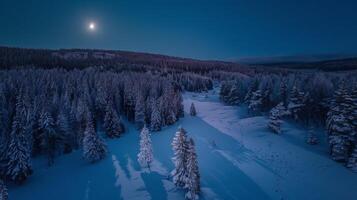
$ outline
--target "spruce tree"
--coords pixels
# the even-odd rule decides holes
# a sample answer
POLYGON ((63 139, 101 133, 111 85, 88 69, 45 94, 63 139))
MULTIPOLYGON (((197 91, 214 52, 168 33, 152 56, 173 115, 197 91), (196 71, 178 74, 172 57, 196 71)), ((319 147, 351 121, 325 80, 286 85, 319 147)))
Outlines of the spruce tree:
POLYGON ((288 95, 287 84, 286 79, 282 79, 280 85, 280 94, 281 102, 283 102, 283 105, 286 109, 288 104, 287 101, 287 93, 288 95))
POLYGON ((94 128, 92 117, 90 113, 89 114, 88 112, 86 122, 87 120, 86 126, 85 133, 84 131, 83 148, 83 158, 88 161, 92 163, 93 163, 102 159, 106 156, 107 150, 107 148, 104 142, 97 134, 94 128))
POLYGON ((143 166, 146 167, 146 166, 150 168, 150 164, 153 160, 153 153, 151 141, 150 136, 150 134, 148 129, 145 124, 140 134, 140 151, 138 155, 138 161, 142 167, 143 166))
POLYGON ((12 125, 12 130, 10 136, 10 142, 8 147, 7 156, 8 160, 6 168, 6 176, 10 178, 13 181, 20 183, 24 182, 27 178, 32 172, 30 157, 30 152, 29 148, 28 139, 25 134, 25 126, 24 121, 22 117, 26 116, 26 112, 22 97, 20 94, 17 98, 15 114, 12 125))
POLYGON ((71 129, 67 115, 66 116, 65 111, 61 110, 57 118, 56 124, 57 128, 57 133, 62 136, 63 140, 64 149, 63 150, 64 153, 70 153, 75 145, 75 138, 72 130, 71 129))
POLYGON ((229 98, 227 99, 228 103, 234 105, 238 105, 240 102, 240 94, 238 86, 238 83, 233 83, 233 84, 229 93, 229 98))
POLYGON ((336 90, 333 98, 330 104, 330 109, 327 115, 327 120, 326 120, 328 136, 330 147, 330 153, 333 160, 341 162, 346 162, 348 159, 348 155, 351 150, 351 139, 349 134, 352 132, 352 126, 350 123, 346 114, 347 110, 347 95, 346 97, 347 91, 344 82, 341 82, 338 89, 336 90))
POLYGON ((281 118, 285 115, 286 112, 284 107, 283 104, 284 103, 280 103, 270 111, 269 116, 268 127, 275 133, 280 134, 281 132, 281 126, 282 122, 281 118))
POLYGON ((119 117, 118 116, 118 115, 114 109, 112 104, 111 101, 109 101, 106 106, 106 111, 103 125, 106 131, 106 135, 111 138, 119 137, 124 131, 123 129, 123 125, 122 125, 119 117))
POLYGON ((257 113, 261 112, 263 104, 263 94, 261 90, 256 90, 258 91, 253 92, 250 99, 248 106, 248 107, 253 113, 257 113))
POLYGON ((138 129, 142 129, 145 123, 145 119, 144 100, 142 96, 143 95, 138 95, 135 105, 135 122, 138 129))
POLYGON ((258 80, 256 77, 251 84, 249 86, 248 91, 245 97, 244 98, 244 102, 248 103, 249 105, 252 98, 254 92, 258 90, 259 84, 258 80))
POLYGON ((187 176, 185 184, 185 188, 189 191, 186 194, 186 198, 189 199, 194 199, 194 200, 198 199, 198 195, 200 191, 200 175, 198 165, 197 157, 195 149, 195 145, 193 140, 191 137, 188 142, 187 140, 188 145, 187 160, 186 167, 187 165, 187 176))
POLYGON ((0 200, 8 200, 8 191, 6 186, 3 180, 0 179, 0 200))
POLYGON ((173 153, 174 151, 174 156, 172 159, 174 163, 175 167, 175 168, 171 173, 173 180, 174 184, 179 187, 184 187, 186 183, 187 173, 187 158, 188 154, 187 139, 186 132, 181 126, 176 133, 172 143, 173 153))
POLYGON ((46 151, 48 160, 48 165, 51 166, 54 162, 55 153, 59 148, 63 142, 63 136, 57 133, 56 132, 55 127, 55 123, 50 113, 44 110, 43 110, 40 117, 40 123, 39 121, 41 133, 40 137, 41 139, 41 147, 46 151))
POLYGON ((196 114, 196 110, 194 104, 195 103, 191 103, 190 112, 191 117, 192 116, 196 116, 197 112, 196 114))
POLYGON ((304 93, 300 92, 299 91, 296 85, 294 85, 291 91, 288 105, 288 109, 291 114, 295 120, 298 120, 302 110, 305 105, 304 104, 304 93))
POLYGON ((220 91, 219 96, 220 94, 220 99, 225 102, 227 102, 229 95, 229 94, 231 90, 232 84, 228 83, 230 82, 224 81, 223 81, 221 85, 220 91))
POLYGON ((150 127, 151 131, 160 131, 161 129, 162 121, 161 117, 161 113, 160 112, 157 104, 156 101, 153 101, 151 111, 152 109, 151 118, 151 122, 150 127))

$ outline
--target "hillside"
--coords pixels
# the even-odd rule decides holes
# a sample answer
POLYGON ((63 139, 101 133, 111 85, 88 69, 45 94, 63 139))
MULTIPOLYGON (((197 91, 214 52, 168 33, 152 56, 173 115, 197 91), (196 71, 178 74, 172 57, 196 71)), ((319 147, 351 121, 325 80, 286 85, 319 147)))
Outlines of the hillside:
POLYGON ((179 70, 197 71, 202 72, 214 70, 223 70, 243 72, 247 72, 251 70, 243 65, 231 62, 198 60, 194 59, 182 58, 156 54, 122 51, 106 50, 84 49, 61 49, 57 50, 43 49, 30 49, 6 47, 0 47, 0 69, 8 68, 20 66, 33 66, 46 68, 61 67, 70 69, 73 68, 84 68, 90 66, 98 66, 111 67, 129 65, 133 68, 135 67, 148 66, 179 70))

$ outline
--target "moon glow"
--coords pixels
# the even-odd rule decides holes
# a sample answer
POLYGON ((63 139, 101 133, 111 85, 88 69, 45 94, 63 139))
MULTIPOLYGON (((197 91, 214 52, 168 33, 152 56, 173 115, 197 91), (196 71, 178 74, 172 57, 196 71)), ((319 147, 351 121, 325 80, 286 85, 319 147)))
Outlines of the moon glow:
POLYGON ((96 24, 94 22, 90 22, 88 26, 88 27, 90 31, 94 31, 96 28, 96 24))

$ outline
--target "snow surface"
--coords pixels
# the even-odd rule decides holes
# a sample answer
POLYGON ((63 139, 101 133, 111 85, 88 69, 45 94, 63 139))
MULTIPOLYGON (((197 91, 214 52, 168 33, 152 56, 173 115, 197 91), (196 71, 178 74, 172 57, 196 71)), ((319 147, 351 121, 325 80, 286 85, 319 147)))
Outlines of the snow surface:
POLYGON ((283 134, 279 135, 272 134, 266 126, 267 121, 265 117, 248 117, 245 107, 226 106, 219 102, 217 92, 213 90, 206 94, 198 94, 186 93, 184 100, 186 112, 193 101, 199 116, 193 117, 188 115, 175 124, 160 131, 152 134, 152 140, 154 159, 150 169, 141 168, 137 160, 137 154, 139 150, 139 133, 132 124, 125 122, 128 131, 119 139, 107 139, 109 153, 105 159, 95 164, 89 164, 83 160, 81 151, 58 157, 52 167, 47 167, 47 160, 43 157, 34 158, 34 174, 21 186, 10 185, 9 191, 11 200, 58 200, 137 199, 184 199, 185 192, 175 188, 169 177, 169 172, 173 169, 171 143, 178 126, 182 125, 188 132, 188 136, 195 140, 201 176, 201 199, 323 199, 354 199, 357 195, 357 175, 351 172, 341 165, 329 159, 324 141, 315 147, 304 143, 307 131, 295 125, 285 123, 282 128, 283 134))
POLYGON ((228 106, 221 103, 217 102, 217 92, 205 94, 197 95, 199 94, 185 93, 185 110, 188 112, 189 105, 194 102, 197 112, 197 116, 223 133, 230 136, 240 143, 237 152, 226 143, 219 139, 214 141, 215 146, 218 153, 249 177, 272 199, 357 199, 357 174, 350 171, 340 164, 333 161, 329 158, 327 145, 324 139, 324 132, 322 129, 317 133, 320 140, 320 145, 312 146, 305 143, 308 130, 295 124, 286 122, 283 125, 281 135, 273 134, 267 127, 268 117, 248 117, 245 107, 228 106))

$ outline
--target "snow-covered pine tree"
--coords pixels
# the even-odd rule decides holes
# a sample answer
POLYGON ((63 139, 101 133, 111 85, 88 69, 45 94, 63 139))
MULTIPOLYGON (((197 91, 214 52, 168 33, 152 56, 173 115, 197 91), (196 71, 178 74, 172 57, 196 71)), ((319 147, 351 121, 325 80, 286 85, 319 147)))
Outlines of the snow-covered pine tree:
POLYGON ((352 127, 346 115, 345 116, 346 110, 346 97, 347 91, 344 82, 341 82, 338 89, 335 92, 333 100, 332 98, 330 109, 327 115, 327 120, 326 120, 328 136, 330 147, 330 151, 332 159, 339 162, 346 162, 348 159, 348 155, 351 150, 351 140, 349 135, 352 131, 352 127))
POLYGON ((25 126, 24 121, 22 117, 26 116, 26 112, 21 95, 18 95, 16 102, 15 114, 12 125, 12 130, 10 136, 10 141, 7 152, 7 156, 8 160, 6 168, 6 176, 10 178, 13 181, 20 183, 24 182, 28 176, 32 174, 32 170, 30 160, 30 152, 27 138, 25 134, 25 126))
POLYGON ((174 163, 175 167, 175 168, 171 173, 173 180, 174 184, 179 187, 184 187, 186 182, 187 174, 187 159, 188 153, 187 140, 186 131, 181 127, 180 126, 178 130, 176 133, 174 138, 173 139, 172 146, 174 154, 174 156, 172 159, 174 163))
POLYGON ((270 111, 269 116, 268 127, 275 133, 279 134, 281 133, 281 129, 280 127, 282 123, 282 122, 281 118, 286 114, 285 107, 284 107, 282 102, 280 103, 270 111))
POLYGON ((182 103, 183 102, 182 95, 180 93, 176 92, 175 93, 174 97, 175 97, 173 102, 176 115, 176 118, 184 117, 184 107, 182 103))
POLYGON ((149 129, 148 129, 145 124, 140 134, 140 151, 138 155, 138 162, 139 162, 141 166, 150 168, 150 164, 153 160, 153 153, 152 146, 151 142, 149 129))
POLYGON ((192 101, 190 109, 190 115, 192 116, 196 116, 197 113, 196 110, 194 103, 192 101))
POLYGON ((63 140, 63 152, 66 153, 70 153, 75 145, 75 137, 72 130, 71 131, 71 127, 69 123, 67 115, 66 115, 64 110, 62 109, 59 114, 57 118, 56 125, 57 129, 57 133, 62 136, 63 140))
POLYGON ((354 141, 355 145, 357 145, 357 83, 355 83, 355 85, 351 93, 351 97, 352 103, 351 110, 350 119, 353 129, 353 130, 350 135, 351 135, 352 140, 354 141))
POLYGON ((144 100, 141 94, 139 94, 136 101, 135 106, 135 122, 138 129, 142 129, 145 123, 145 107, 144 100))
POLYGON ((166 125, 170 125, 174 124, 177 120, 176 116, 173 110, 169 110, 171 111, 167 112, 166 118, 165 122, 166 120, 166 125))
POLYGON ((248 89, 247 93, 244 98, 244 102, 247 102, 249 105, 252 98, 253 93, 258 90, 259 84, 258 79, 255 78, 251 83, 248 89))
POLYGON ((256 90, 258 91, 253 92, 250 99, 248 106, 249 109, 254 113, 259 113, 261 111, 263 102, 263 95, 261 90, 256 90))
POLYGON ((122 125, 119 117, 113 107, 112 101, 108 101, 106 107, 106 111, 103 125, 106 131, 106 135, 111 138, 119 137, 124 131, 123 129, 123 125, 122 125))
POLYGON ((291 114, 295 120, 298 120, 301 111, 304 106, 304 93, 299 91, 296 85, 294 85, 291 91, 288 105, 288 109, 291 114))
POLYGON ((230 92, 231 88, 231 84, 226 81, 223 81, 220 88, 220 94, 219 92, 220 98, 221 100, 225 102, 227 102, 228 96, 230 92))
POLYGON ((306 142, 311 145, 314 145, 318 143, 318 139, 317 138, 313 127, 311 126, 308 131, 307 139, 306 142))
POLYGON ((55 153, 63 143, 63 136, 57 133, 56 133, 54 120, 49 112, 48 112, 44 109, 41 114, 39 121, 41 133, 40 137, 41 147, 46 151, 48 160, 48 165, 51 166, 54 162, 55 153))
POLYGON ((356 145, 354 149, 353 150, 353 151, 350 156, 348 162, 346 166, 352 170, 352 171, 357 173, 357 146, 356 145))
POLYGON ((86 113, 88 109, 88 107, 86 104, 85 100, 84 100, 81 98, 79 98, 75 107, 76 110, 73 111, 76 117, 76 130, 77 128, 76 135, 76 148, 82 147, 83 137, 84 137, 83 134, 85 130, 86 124, 86 113))
POLYGON ((265 111, 271 109, 272 105, 273 107, 273 102, 271 97, 272 93, 272 87, 271 82, 268 81, 267 83, 261 91, 262 91, 262 105, 260 111, 265 111))
POLYGON ((281 102, 283 102, 283 105, 286 109, 288 104, 287 100, 289 99, 287 99, 288 93, 287 84, 287 80, 284 78, 282 78, 280 85, 280 94, 281 102))
POLYGON ((150 127, 151 131, 160 131, 161 129, 162 121, 161 116, 161 112, 160 114, 159 108, 156 101, 154 101, 152 102, 152 106, 151 111, 152 109, 151 118, 151 122, 150 127))
POLYGON ((228 103, 234 105, 238 105, 240 102, 240 94, 238 84, 236 81, 235 84, 234 82, 229 93, 229 98, 227 99, 228 103))
POLYGON ((0 200, 8 200, 8 191, 6 186, 3 180, 0 179, 0 200))
POLYGON ((187 163, 186 162, 187 170, 187 176, 185 184, 185 188, 189 191, 186 194, 186 198, 191 200, 195 200, 198 199, 198 195, 200 191, 200 175, 198 165, 197 156, 194 142, 192 138, 191 137, 187 143, 188 148, 187 163))
POLYGON ((93 163, 102 159, 106 156, 107 150, 107 148, 104 142, 97 134, 94 128, 92 117, 90 112, 88 112, 86 119, 86 128, 84 133, 83 144, 83 158, 88 161, 92 163, 93 163))

